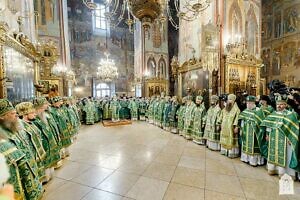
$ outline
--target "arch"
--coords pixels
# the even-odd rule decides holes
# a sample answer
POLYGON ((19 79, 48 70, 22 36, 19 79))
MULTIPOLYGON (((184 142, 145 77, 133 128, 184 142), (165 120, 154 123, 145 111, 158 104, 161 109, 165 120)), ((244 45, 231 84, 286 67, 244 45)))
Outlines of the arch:
POLYGON ((109 89, 109 85, 106 83, 98 83, 96 87, 96 89, 109 89))
POLYGON ((147 72, 148 72, 150 77, 152 77, 156 76, 156 62, 154 58, 152 57, 150 57, 147 62, 147 72))
POLYGON ((251 5, 247 13, 247 18, 248 20, 246 22, 245 29, 246 39, 248 43, 248 53, 255 55, 258 53, 258 41, 259 43, 258 25, 257 20, 253 6, 254 5, 251 5))
POLYGON ((98 83, 96 86, 96 97, 100 97, 111 96, 111 89, 109 84, 105 83, 98 83))
POLYGON ((162 57, 164 56, 161 56, 158 63, 159 69, 158 69, 160 77, 159 75, 158 77, 165 78, 166 78, 166 63, 164 58, 162 57))
POLYGON ((242 13, 240 7, 238 3, 238 1, 234 1, 231 6, 229 12, 229 34, 231 37, 232 39, 235 35, 233 34, 242 34, 243 22, 242 13))

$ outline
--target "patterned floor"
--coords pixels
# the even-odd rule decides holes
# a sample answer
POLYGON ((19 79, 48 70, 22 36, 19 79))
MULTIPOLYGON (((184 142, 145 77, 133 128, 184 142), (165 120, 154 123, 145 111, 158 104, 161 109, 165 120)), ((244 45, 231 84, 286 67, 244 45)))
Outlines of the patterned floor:
POLYGON ((134 199, 157 200, 161 199, 168 200, 225 200, 229 199, 233 200, 251 199, 259 200, 268 199, 272 200, 279 199, 300 199, 300 182, 295 183, 295 195, 283 196, 278 196, 278 178, 268 175, 264 167, 252 167, 239 161, 239 159, 229 159, 205 148, 188 141, 177 135, 173 135, 145 122, 135 122, 131 125, 112 127, 105 127, 101 124, 82 127, 77 140, 71 147, 71 156, 64 161, 64 165, 57 171, 54 179, 45 186, 46 191, 43 200, 107 200, 134 199))

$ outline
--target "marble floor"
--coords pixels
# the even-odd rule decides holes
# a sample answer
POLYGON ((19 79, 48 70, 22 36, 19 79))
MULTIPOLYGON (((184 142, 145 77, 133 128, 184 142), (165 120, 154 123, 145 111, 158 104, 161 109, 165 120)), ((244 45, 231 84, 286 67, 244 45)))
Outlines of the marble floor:
POLYGON ((283 196, 278 196, 278 178, 268 175, 264 167, 252 167, 239 161, 239 159, 230 159, 184 139, 178 135, 174 135, 145 122, 135 122, 131 125, 105 128, 100 124, 82 127, 77 140, 70 148, 71 156, 64 160, 64 165, 55 172, 55 178, 44 187, 46 191, 43 200, 118 200, 122 199, 127 200, 134 199, 157 200, 161 199, 168 200, 199 200, 203 199, 210 200, 237 200, 248 199, 259 200, 268 199, 272 200, 279 199, 300 199, 300 182, 295 182, 295 195, 283 196))

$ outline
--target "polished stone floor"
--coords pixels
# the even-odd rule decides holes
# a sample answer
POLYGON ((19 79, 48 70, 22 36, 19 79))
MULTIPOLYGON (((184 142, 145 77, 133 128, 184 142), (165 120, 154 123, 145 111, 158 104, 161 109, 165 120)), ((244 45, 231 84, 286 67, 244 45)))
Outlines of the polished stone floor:
POLYGON ((105 128, 100 124, 82 127, 77 140, 71 147, 71 156, 64 160, 64 165, 55 174, 55 178, 45 186, 46 191, 43 200, 101 200, 140 199, 155 200, 159 199, 172 200, 198 200, 205 199, 209 200, 246 199, 260 200, 267 199, 273 200, 278 199, 300 199, 300 182, 295 183, 295 195, 283 196, 278 196, 278 178, 269 176, 263 167, 251 167, 241 162, 237 159, 229 159, 205 148, 188 141, 177 135, 173 135, 145 122, 135 122, 131 125, 105 128))

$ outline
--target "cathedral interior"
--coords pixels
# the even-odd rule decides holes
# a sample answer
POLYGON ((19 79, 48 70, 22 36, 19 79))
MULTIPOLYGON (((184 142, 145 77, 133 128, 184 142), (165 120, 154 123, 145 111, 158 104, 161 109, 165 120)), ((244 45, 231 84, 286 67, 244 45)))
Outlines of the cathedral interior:
POLYGON ((300 0, 0 0, 0 155, 4 154, 10 173, 10 179, 2 181, 0 168, 0 199, 6 195, 5 183, 13 187, 9 200, 76 200, 145 199, 149 200, 252 199, 300 199, 300 136, 299 132, 300 110, 300 0), (13 139, 21 129, 7 125, 8 113, 12 111, 19 115, 29 139, 13 139), (291 183, 292 192, 284 193, 280 180, 291 183), (38 172, 34 172, 34 166, 28 164, 30 173, 24 169, 24 163, 30 163, 31 158, 37 163, 38 172), (26 156, 11 155, 15 148, 26 156), (42 179, 41 164, 45 169, 47 179, 42 179), (42 104, 53 108, 39 111, 42 104), (264 109, 261 101, 270 105, 264 109), (40 176, 40 181, 35 181, 35 176, 40 176), (30 113, 35 113, 36 117, 31 118, 30 113), (61 157, 54 162, 55 155, 61 157), (27 151, 35 158, 26 155, 27 151), (46 112, 45 116, 38 112, 46 112))

